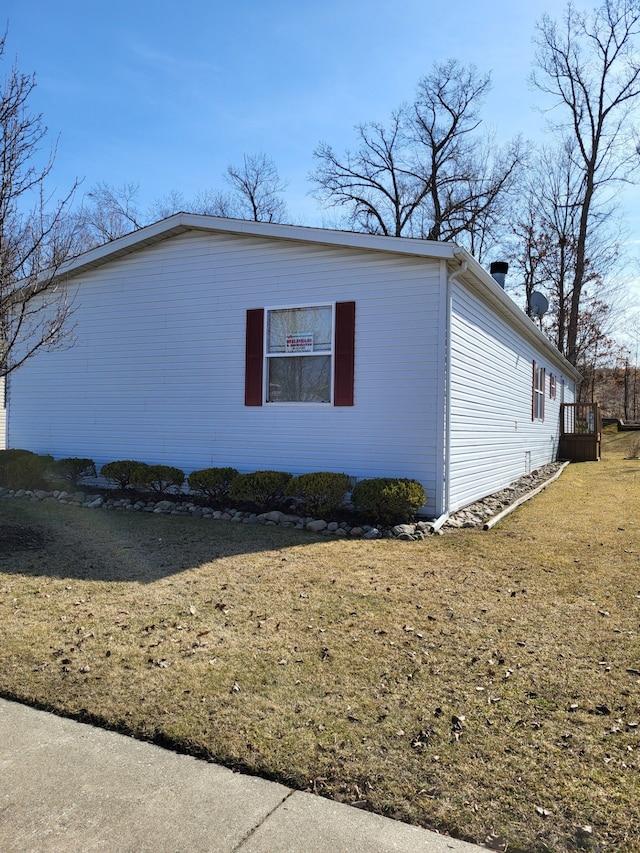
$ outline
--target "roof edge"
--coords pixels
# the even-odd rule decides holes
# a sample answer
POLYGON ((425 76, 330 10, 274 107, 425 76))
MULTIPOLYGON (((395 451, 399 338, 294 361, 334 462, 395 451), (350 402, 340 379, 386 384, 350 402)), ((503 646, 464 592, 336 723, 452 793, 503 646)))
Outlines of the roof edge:
POLYGON ((181 212, 125 235, 86 252, 61 265, 54 278, 58 280, 79 274, 84 270, 93 268, 167 238, 191 230, 268 238, 274 238, 300 242, 314 243, 345 248, 365 249, 440 259, 453 260, 456 244, 401 237, 393 237, 304 226, 252 221, 181 212))
POLYGON ((439 242, 407 237, 393 237, 296 225, 259 222, 180 212, 88 251, 61 265, 51 278, 51 283, 65 280, 178 234, 192 230, 320 244, 334 247, 369 250, 445 261, 449 264, 467 262, 467 281, 471 276, 480 286, 483 297, 519 327, 524 334, 548 350, 554 361, 578 381, 581 375, 473 256, 468 250, 451 242, 439 242))
POLYGON ((514 321, 526 336, 535 341, 549 351, 551 357, 562 369, 577 381, 582 380, 582 374, 566 358, 549 339, 496 281, 486 269, 464 247, 456 246, 455 251, 455 257, 461 264, 465 262, 474 279, 480 283, 485 299, 514 321))

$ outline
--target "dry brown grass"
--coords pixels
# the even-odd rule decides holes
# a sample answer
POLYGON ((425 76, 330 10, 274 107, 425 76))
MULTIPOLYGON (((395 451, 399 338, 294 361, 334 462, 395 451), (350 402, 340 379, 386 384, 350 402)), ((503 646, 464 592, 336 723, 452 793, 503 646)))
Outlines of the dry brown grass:
POLYGON ((0 693, 165 743, 244 770, 464 838, 514 850, 640 850, 640 539, 639 532, 640 462, 624 459, 628 435, 611 434, 603 462, 569 466, 559 481, 489 532, 465 529, 416 543, 336 541, 287 530, 136 513, 93 511, 7 500, 0 501, 0 522, 30 529, 34 540, 0 544, 0 693))

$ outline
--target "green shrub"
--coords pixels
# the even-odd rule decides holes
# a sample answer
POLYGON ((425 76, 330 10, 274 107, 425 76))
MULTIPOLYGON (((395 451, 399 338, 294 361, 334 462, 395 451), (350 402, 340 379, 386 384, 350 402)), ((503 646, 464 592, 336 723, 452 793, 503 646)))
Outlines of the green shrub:
POLYGON ((240 474, 233 480, 230 490, 230 497, 234 500, 247 501, 255 504, 259 507, 267 509, 280 502, 285 497, 287 485, 291 479, 291 474, 278 471, 265 470, 246 474, 240 474))
POLYGON ((149 465, 145 463, 139 463, 133 471, 131 475, 131 485, 138 488, 147 489, 162 495, 173 490, 178 491, 181 489, 184 482, 185 476, 184 472, 179 468, 165 465, 149 465))
POLYGON ((229 467, 218 467, 214 468, 208 468, 194 471, 188 475, 188 483, 189 487, 192 491, 201 493, 211 500, 215 501, 219 501, 223 500, 229 496, 232 481, 238 476, 238 472, 235 468, 229 467))
POLYGON ((306 512, 313 515, 321 515, 334 512, 339 508, 350 485, 350 479, 347 474, 331 472, 315 472, 294 476, 288 483, 286 493, 301 502, 306 512))
POLYGON ((2 479, 4 487, 15 490, 24 489, 49 489, 51 485, 45 475, 54 468, 54 458, 49 455, 40 455, 29 452, 19 451, 3 466, 2 479))
POLYGON ((371 517, 372 521, 383 524, 393 524, 409 520, 425 502, 426 496, 422 485, 415 480, 390 478, 372 478, 357 482, 352 491, 352 502, 356 511, 371 517))
POLYGON ((55 461, 54 472, 55 476, 67 481, 76 488, 81 480, 88 477, 96 477, 96 469, 94 461, 90 459, 80 458, 66 458, 55 461))
POLYGON ((33 456, 37 455, 31 451, 20 449, 8 449, 6 450, 0 450, 0 485, 5 486, 4 477, 4 472, 7 465, 19 458, 23 456, 33 456))
POLYGON ((102 466, 100 472, 103 477, 111 481, 117 485, 122 489, 126 489, 131 483, 132 476, 135 469, 144 463, 132 460, 122 460, 107 463, 102 466))

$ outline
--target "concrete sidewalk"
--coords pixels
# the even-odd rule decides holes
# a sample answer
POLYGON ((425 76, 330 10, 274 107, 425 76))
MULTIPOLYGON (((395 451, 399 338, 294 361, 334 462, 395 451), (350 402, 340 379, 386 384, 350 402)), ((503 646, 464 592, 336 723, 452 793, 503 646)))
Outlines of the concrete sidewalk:
POLYGON ((0 699, 0 850, 4 853, 201 853, 385 853, 392 850, 407 853, 478 853, 481 848, 306 793, 292 791, 283 785, 244 775, 143 742, 0 699))

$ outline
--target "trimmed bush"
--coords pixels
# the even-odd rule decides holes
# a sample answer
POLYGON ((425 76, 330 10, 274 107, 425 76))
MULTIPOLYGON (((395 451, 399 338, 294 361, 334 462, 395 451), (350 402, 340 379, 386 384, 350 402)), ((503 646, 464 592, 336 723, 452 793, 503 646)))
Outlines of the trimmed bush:
POLYGON ((103 465, 100 472, 103 477, 119 486, 123 490, 127 488, 131 483, 133 473, 136 468, 144 464, 138 461, 130 460, 122 460, 107 463, 103 465))
POLYGON ((347 474, 331 472, 315 472, 294 476, 289 482, 286 489, 286 493, 300 502, 307 513, 314 515, 322 515, 334 512, 339 508, 350 485, 350 479, 347 474))
POLYGON ((159 494, 163 494, 173 491, 178 491, 182 488, 185 478, 184 472, 180 468, 163 465, 149 465, 145 463, 139 463, 137 467, 133 470, 131 477, 131 485, 135 487, 149 490, 159 494))
POLYGON ((31 452, 19 451, 13 455, 11 459, 3 466, 2 477, 2 482, 5 487, 13 490, 26 489, 39 489, 48 490, 52 484, 46 479, 46 473, 54 469, 54 458, 49 455, 39 455, 31 452))
POLYGON ((383 478, 372 478, 358 481, 353 489, 351 499, 356 511, 369 516, 377 523, 386 524, 393 524, 409 520, 425 502, 426 496, 423 487, 419 482, 409 479, 383 478))
POLYGON ((188 479, 188 483, 189 487, 192 491, 201 493, 213 501, 222 501, 228 497, 233 479, 238 476, 238 472, 235 468, 229 467, 217 467, 198 470, 189 474, 188 479))
POLYGON ((285 472, 266 470, 245 474, 240 474, 233 480, 230 490, 230 498, 234 500, 251 502, 261 508, 268 509, 281 502, 285 496, 287 485, 291 479, 291 474, 285 472))
POLYGON ((7 465, 19 458, 23 456, 33 456, 38 455, 31 451, 20 449, 8 449, 6 450, 0 450, 0 485, 5 486, 4 477, 4 472, 7 465))
POLYGON ((55 461, 54 472, 55 476, 67 481, 76 487, 82 479, 89 477, 96 477, 96 469, 94 461, 90 459, 80 458, 66 458, 55 461))

